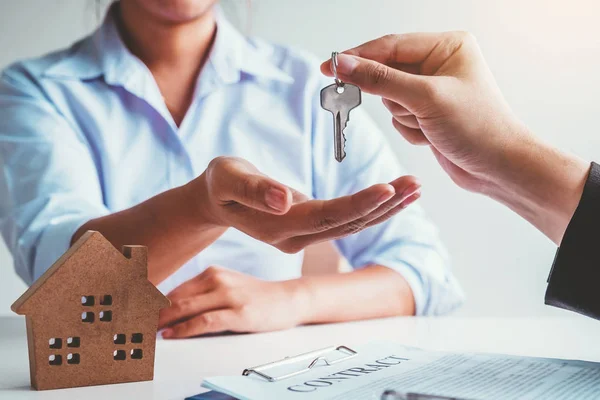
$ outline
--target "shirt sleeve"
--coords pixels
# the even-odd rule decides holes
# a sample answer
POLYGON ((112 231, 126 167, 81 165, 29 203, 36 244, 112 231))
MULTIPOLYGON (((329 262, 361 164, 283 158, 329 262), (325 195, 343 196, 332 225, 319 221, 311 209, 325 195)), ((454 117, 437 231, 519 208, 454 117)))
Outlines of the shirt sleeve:
MULTIPOLYGON (((337 241, 336 245, 354 269, 375 264, 391 268, 402 274, 409 284, 414 294, 417 315, 437 315, 449 313, 463 303, 464 294, 451 271, 448 255, 438 236, 437 228, 428 220, 420 206, 414 204, 392 218, 383 223, 337 241)), ((332 114, 319 108, 314 113, 313 147, 315 154, 313 164, 314 197, 328 199, 351 194, 377 183, 388 183, 405 174, 382 134, 375 124, 361 107, 352 110, 346 130, 346 157, 341 164, 334 160, 333 141, 333 119, 332 114)))
POLYGON ((592 163, 589 175, 584 187, 583 193, 578 206, 566 230, 554 261, 548 280, 548 285, 545 297, 546 304, 577 312, 596 319, 600 319, 600 253, 598 249, 598 229, 600 225, 600 165, 592 163))
POLYGON ((109 213, 102 203, 102 194, 96 167, 87 140, 77 133, 51 102, 37 81, 25 72, 9 70, 3 73, 0 79, 0 230, 7 245, 12 254, 16 271, 23 280, 30 284, 46 271, 69 247, 72 236, 79 227, 89 220, 109 213))

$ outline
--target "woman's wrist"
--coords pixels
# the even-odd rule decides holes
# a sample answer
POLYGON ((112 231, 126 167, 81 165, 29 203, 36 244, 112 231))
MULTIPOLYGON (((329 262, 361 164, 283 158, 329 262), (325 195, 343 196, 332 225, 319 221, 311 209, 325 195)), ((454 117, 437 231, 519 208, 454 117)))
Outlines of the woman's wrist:
POLYGON ((183 206, 196 226, 203 228, 227 228, 226 224, 218 218, 212 209, 208 185, 205 178, 205 173, 179 188, 181 197, 182 204, 175 206, 183 206))
POLYGON ((525 131, 520 135, 521 140, 512 141, 503 150, 503 162, 489 178, 484 186, 484 194, 506 205, 531 223, 557 244, 561 241, 565 230, 579 202, 589 172, 590 164, 578 157, 561 151, 547 144, 525 131))
POLYGON ((293 279, 276 283, 282 285, 285 294, 288 298, 290 302, 290 309, 295 315, 297 319, 297 325, 308 324, 314 322, 311 313, 314 305, 311 296, 311 290, 309 286, 310 284, 306 278, 300 277, 302 278, 293 279))

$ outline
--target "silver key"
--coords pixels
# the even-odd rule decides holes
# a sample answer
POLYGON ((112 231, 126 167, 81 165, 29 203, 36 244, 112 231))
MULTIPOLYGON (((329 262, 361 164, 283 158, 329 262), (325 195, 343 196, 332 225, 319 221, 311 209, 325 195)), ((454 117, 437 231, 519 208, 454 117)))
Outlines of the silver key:
POLYGON ((321 106, 332 113, 334 118, 334 150, 335 158, 339 163, 346 157, 345 146, 346 138, 344 132, 349 119, 349 112, 361 104, 361 91, 357 86, 349 84, 345 84, 339 87, 337 82, 322 89, 321 94, 321 106))
POLYGON ((349 119, 349 112, 361 104, 361 91, 357 86, 344 83, 337 78, 337 52, 332 54, 333 71, 335 76, 335 83, 326 87, 321 90, 321 105, 323 109, 331 112, 334 118, 334 152, 335 158, 339 163, 346 157, 345 146, 346 138, 344 132, 349 119))

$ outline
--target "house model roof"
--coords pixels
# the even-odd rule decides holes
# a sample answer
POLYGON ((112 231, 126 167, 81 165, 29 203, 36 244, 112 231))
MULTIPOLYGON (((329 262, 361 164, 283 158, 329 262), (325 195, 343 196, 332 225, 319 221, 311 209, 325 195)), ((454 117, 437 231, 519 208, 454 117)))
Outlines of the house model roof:
POLYGON ((12 304, 11 309, 18 314, 29 314, 29 304, 38 296, 40 292, 71 288, 75 289, 83 284, 87 286, 95 280, 109 280, 115 282, 119 280, 130 282, 128 284, 142 285, 150 303, 157 308, 163 308, 169 306, 169 300, 153 285, 147 280, 147 248, 143 246, 123 246, 123 251, 119 252, 113 245, 98 232, 94 231, 88 231, 71 246, 69 250, 65 253, 12 304))

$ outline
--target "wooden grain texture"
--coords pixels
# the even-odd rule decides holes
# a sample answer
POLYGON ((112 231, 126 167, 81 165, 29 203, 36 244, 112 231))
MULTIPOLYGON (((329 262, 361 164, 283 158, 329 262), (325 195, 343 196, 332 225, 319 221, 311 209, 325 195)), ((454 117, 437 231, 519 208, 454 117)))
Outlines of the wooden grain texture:
POLYGON ((122 253, 117 250, 98 232, 87 232, 13 304, 12 309, 19 314, 26 314, 32 387, 41 390, 148 380, 153 379, 155 346, 159 310, 169 305, 169 301, 147 280, 147 249, 143 246, 125 246, 122 253), (51 365, 50 356, 61 357, 60 365, 51 365), (83 322, 83 312, 93 316, 93 322, 83 322), (86 305, 81 302, 84 296, 94 303, 86 305), (60 344, 51 349, 51 339, 60 344))

